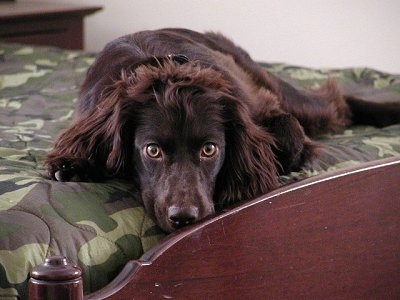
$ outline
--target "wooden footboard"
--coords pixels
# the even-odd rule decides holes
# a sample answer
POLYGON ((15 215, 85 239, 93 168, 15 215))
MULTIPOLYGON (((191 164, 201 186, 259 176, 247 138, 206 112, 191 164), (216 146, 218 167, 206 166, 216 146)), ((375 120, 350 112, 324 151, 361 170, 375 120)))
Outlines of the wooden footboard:
POLYGON ((235 299, 240 298, 252 299, 305 297, 314 299, 335 298, 376 298, 383 299, 394 298, 400 294, 400 160, 394 158, 362 165, 361 167, 312 178, 285 187, 232 209, 192 227, 170 235, 138 260, 129 262, 119 276, 105 288, 85 297, 85 299, 96 299, 197 298, 235 299))

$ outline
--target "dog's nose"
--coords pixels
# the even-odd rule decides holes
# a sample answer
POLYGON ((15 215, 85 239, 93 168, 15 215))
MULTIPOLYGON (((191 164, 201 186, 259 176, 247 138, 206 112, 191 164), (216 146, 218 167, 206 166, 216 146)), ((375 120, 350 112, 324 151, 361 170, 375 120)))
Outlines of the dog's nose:
POLYGON ((169 222, 170 220, 172 226, 176 229, 192 224, 198 219, 199 213, 199 209, 196 207, 191 205, 191 206, 184 207, 172 206, 168 208, 168 214, 169 222))

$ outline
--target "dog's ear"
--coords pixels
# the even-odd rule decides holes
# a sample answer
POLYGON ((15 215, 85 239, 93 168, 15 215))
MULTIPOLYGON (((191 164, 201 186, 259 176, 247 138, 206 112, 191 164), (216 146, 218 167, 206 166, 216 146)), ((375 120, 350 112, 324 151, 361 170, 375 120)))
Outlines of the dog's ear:
POLYGON ((121 174, 127 166, 125 164, 132 161, 126 157, 130 153, 131 149, 127 149, 130 143, 123 143, 125 137, 129 132, 126 128, 130 106, 128 101, 121 96, 121 88, 113 86, 108 93, 106 90, 100 97, 102 98, 94 108, 84 117, 77 118, 68 129, 61 133, 47 158, 48 162, 57 157, 65 157, 81 159, 91 161, 103 169, 110 175, 121 174))
POLYGON ((247 109, 236 99, 230 97, 224 99, 225 117, 227 121, 225 134, 226 140, 225 160, 217 179, 215 199, 216 199, 216 208, 220 209, 228 204, 244 200, 248 200, 274 189, 278 186, 278 173, 274 154, 272 149, 274 146, 274 138, 262 128, 254 123, 247 109))
POLYGON ((317 143, 312 141, 306 136, 302 127, 297 119, 293 115, 286 113, 281 113, 273 116, 262 122, 263 127, 275 137, 275 145, 273 149, 275 156, 279 163, 278 167, 280 174, 286 174, 292 171, 299 170, 304 163, 310 161, 315 158, 320 148, 317 143))

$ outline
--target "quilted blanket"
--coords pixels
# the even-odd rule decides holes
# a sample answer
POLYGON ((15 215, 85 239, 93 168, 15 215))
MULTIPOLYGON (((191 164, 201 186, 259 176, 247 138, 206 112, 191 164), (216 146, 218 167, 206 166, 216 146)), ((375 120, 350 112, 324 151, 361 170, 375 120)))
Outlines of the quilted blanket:
MULTIPOLYGON (((164 235, 138 202, 138 193, 129 183, 119 180, 113 180, 101 183, 62 183, 51 181, 43 177, 43 158, 57 135, 70 122, 78 89, 87 69, 94 60, 94 54, 78 51, 70 51, 53 48, 0 44, 0 299, 22 299, 27 297, 26 288, 29 271, 36 265, 42 263, 46 256, 58 254, 64 255, 83 268, 85 294, 103 287, 115 277, 128 260, 136 259, 158 242, 164 235)), ((321 159, 297 172, 280 178, 283 184, 288 184, 299 179, 381 158, 400 155, 400 124, 380 129, 363 126, 351 127, 338 134, 320 137, 320 142, 326 146, 321 159)), ((300 87, 318 87, 329 77, 336 77, 343 88, 368 98, 378 94, 380 99, 400 101, 400 76, 388 74, 365 68, 358 68, 339 70, 319 70, 280 64, 261 64, 269 71, 300 87)))

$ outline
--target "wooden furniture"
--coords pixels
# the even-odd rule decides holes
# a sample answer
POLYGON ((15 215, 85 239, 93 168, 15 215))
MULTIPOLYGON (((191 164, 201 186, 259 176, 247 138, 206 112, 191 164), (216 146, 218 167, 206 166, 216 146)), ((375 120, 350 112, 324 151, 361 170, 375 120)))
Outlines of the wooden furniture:
POLYGON ((361 167, 343 170, 332 174, 314 177, 280 189, 214 217, 202 223, 173 234, 145 254, 141 259, 129 262, 119 276, 106 287, 83 298, 88 299, 183 299, 187 297, 195 299, 290 299, 298 298, 315 299, 337 298, 342 299, 392 299, 400 296, 400 238, 400 187, 399 183, 400 161, 398 157, 365 164, 361 167))
MULTIPOLYGON (((369 126, 351 126, 344 131, 318 139, 323 151, 314 165, 281 177, 281 188, 218 214, 200 223, 165 236, 140 204, 137 191, 129 181, 115 180, 97 183, 68 182, 62 183, 45 178, 42 162, 56 135, 71 122, 73 108, 80 85, 96 54, 83 51, 71 51, 55 48, 0 43, 0 299, 26 300, 30 295, 32 299, 145 299, 149 298, 202 299, 327 299, 397 299, 400 294, 400 124, 377 128, 369 126), (28 289, 29 273, 33 287, 28 289)), ((367 68, 327 71, 282 64, 262 64, 266 70, 303 87, 323 84, 332 74, 351 95, 393 103, 393 111, 399 113, 400 103, 400 75, 384 73, 367 68)))
POLYGON ((72 4, 29 2, 20 2, 4 2, 0 3, 0 40, 3 41, 29 44, 40 45, 49 45, 69 49, 83 49, 83 18, 88 15, 100 10, 101 6, 93 6, 76 4, 72 4))

